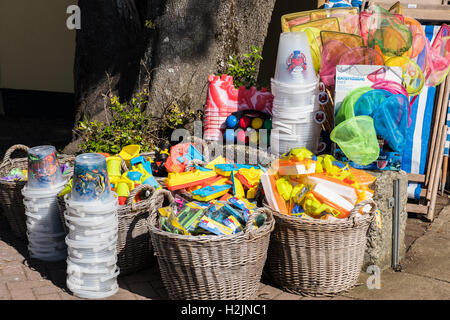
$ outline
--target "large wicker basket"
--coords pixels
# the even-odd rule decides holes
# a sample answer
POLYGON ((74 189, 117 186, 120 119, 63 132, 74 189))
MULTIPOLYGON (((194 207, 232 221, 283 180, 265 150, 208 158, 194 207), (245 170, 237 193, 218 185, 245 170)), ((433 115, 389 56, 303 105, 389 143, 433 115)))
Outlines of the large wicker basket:
MULTIPOLYGON (((149 267, 153 261, 154 254, 151 243, 147 220, 152 209, 153 201, 152 197, 155 191, 152 186, 144 185, 138 185, 130 194, 125 205, 119 207, 118 212, 118 230, 117 249, 118 259, 117 264, 120 269, 120 276, 130 274, 149 267), (147 198, 134 204, 133 202, 134 197, 139 194, 143 194, 146 190, 152 192, 147 198)), ((58 203, 60 208, 61 216, 66 234, 69 232, 64 216, 64 212, 66 207, 63 197, 58 197, 58 203)))
MULTIPOLYGON (((0 180, 0 206, 14 234, 20 239, 27 240, 26 231, 27 233, 25 209, 23 203, 23 196, 21 192, 27 181, 4 181, 0 180)), ((6 176, 14 167, 23 170, 27 169, 28 164, 28 160, 26 157, 11 159, 11 155, 16 151, 28 152, 29 148, 28 146, 18 144, 11 147, 6 151, 3 161, 0 165, 0 176, 6 176)), ((58 160, 62 163, 70 161, 73 161, 74 157, 67 155, 58 155, 58 160)))
POLYGON ((309 220, 286 215, 277 212, 273 212, 276 222, 276 226, 271 236, 267 262, 269 268, 270 276, 275 283, 288 292, 309 296, 331 296, 347 290, 355 285, 361 270, 366 246, 366 234, 369 226, 373 220, 377 207, 373 200, 366 200, 357 205, 348 218, 337 221, 329 221, 313 219, 309 220), (370 205, 371 209, 368 214, 356 216, 356 212, 365 205, 370 205))
POLYGON ((255 214, 251 216, 243 232, 228 236, 187 236, 174 234, 158 229, 158 208, 162 206, 163 199, 174 201, 171 193, 166 190, 160 190, 155 193, 155 204, 150 217, 149 226, 153 246, 157 256, 163 283, 168 293, 170 299, 207 300, 211 299, 238 300, 255 298, 259 285, 262 272, 267 256, 270 234, 274 227, 274 220, 270 210, 264 208, 258 209, 257 213, 265 212, 267 216, 266 222, 259 228, 251 231, 251 225, 255 214))

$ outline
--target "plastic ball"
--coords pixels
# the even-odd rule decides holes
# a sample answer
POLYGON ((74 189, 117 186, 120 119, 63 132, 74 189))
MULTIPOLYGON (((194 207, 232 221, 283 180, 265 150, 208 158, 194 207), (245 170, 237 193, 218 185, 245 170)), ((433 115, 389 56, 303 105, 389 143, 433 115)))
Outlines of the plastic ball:
POLYGON ((249 142, 254 145, 257 145, 259 140, 259 135, 257 131, 252 130, 252 131, 249 135, 249 142))
POLYGON ((235 141, 236 135, 235 137, 234 130, 230 129, 227 129, 225 132, 224 138, 225 136, 225 141, 228 143, 234 143, 235 141))
POLYGON ((235 115, 231 115, 229 116, 228 116, 226 120, 226 124, 228 128, 235 128, 237 124, 238 120, 235 115))
POLYGON ((251 121, 249 117, 245 116, 243 117, 239 120, 239 124, 241 128, 245 129, 250 126, 251 121))
POLYGON ((260 118, 254 118, 251 122, 251 127, 254 129, 260 129, 263 125, 263 120, 260 118))
POLYGON ((244 145, 247 141, 248 137, 246 136, 246 132, 243 130, 239 130, 236 135, 237 139, 237 141, 240 143, 244 143, 244 145))
POLYGON ((271 130, 272 128, 272 123, 271 119, 266 119, 264 122, 263 127, 264 129, 271 130))

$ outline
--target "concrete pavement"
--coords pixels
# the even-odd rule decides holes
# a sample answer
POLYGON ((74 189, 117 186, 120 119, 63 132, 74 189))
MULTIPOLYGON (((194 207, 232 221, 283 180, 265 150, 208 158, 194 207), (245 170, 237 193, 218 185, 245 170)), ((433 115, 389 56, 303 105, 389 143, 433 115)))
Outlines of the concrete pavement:
MULTIPOLYGON (((257 300, 337 300, 420 299, 450 299, 450 248, 448 244, 450 240, 450 206, 446 206, 431 225, 416 219, 408 219, 408 226, 406 231, 409 249, 406 257, 402 262, 403 272, 394 272, 389 269, 381 272, 381 289, 367 289, 366 280, 370 276, 362 271, 359 281, 359 286, 336 297, 312 298, 286 293, 276 287, 263 277, 258 294, 257 300)), ((0 300, 57 300, 78 299, 69 293, 65 285, 66 273, 66 262, 46 263, 29 259, 25 243, 13 236, 4 217, 0 217, 0 300)), ((119 300, 150 300, 167 299, 167 294, 161 280, 156 262, 152 267, 137 273, 119 278, 120 291, 108 299, 119 300)))

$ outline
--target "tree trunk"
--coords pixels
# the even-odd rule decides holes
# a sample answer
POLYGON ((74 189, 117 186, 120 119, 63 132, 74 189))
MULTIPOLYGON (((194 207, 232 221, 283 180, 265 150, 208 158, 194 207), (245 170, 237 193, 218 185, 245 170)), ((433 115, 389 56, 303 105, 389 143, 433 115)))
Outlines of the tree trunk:
POLYGON ((275 0, 78 0, 81 11, 81 29, 77 31, 75 64, 74 69, 76 109, 76 122, 86 117, 103 121, 107 120, 104 95, 111 91, 123 100, 128 100, 138 88, 149 85, 150 97, 149 107, 154 111, 162 110, 163 105, 171 100, 184 96, 197 110, 202 108, 206 98, 206 87, 209 74, 225 70, 229 55, 249 52, 252 45, 263 47, 275 0), (145 27, 145 21, 153 21, 156 26, 155 30, 145 27))

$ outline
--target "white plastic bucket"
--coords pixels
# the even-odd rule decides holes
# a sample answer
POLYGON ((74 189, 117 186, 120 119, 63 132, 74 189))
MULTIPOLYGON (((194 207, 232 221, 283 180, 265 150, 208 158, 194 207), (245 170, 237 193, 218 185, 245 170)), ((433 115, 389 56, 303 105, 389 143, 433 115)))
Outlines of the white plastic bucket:
POLYGON ((275 79, 279 81, 295 84, 307 84, 317 81, 317 77, 315 72, 308 39, 306 32, 285 32, 280 34, 275 75, 275 79))

